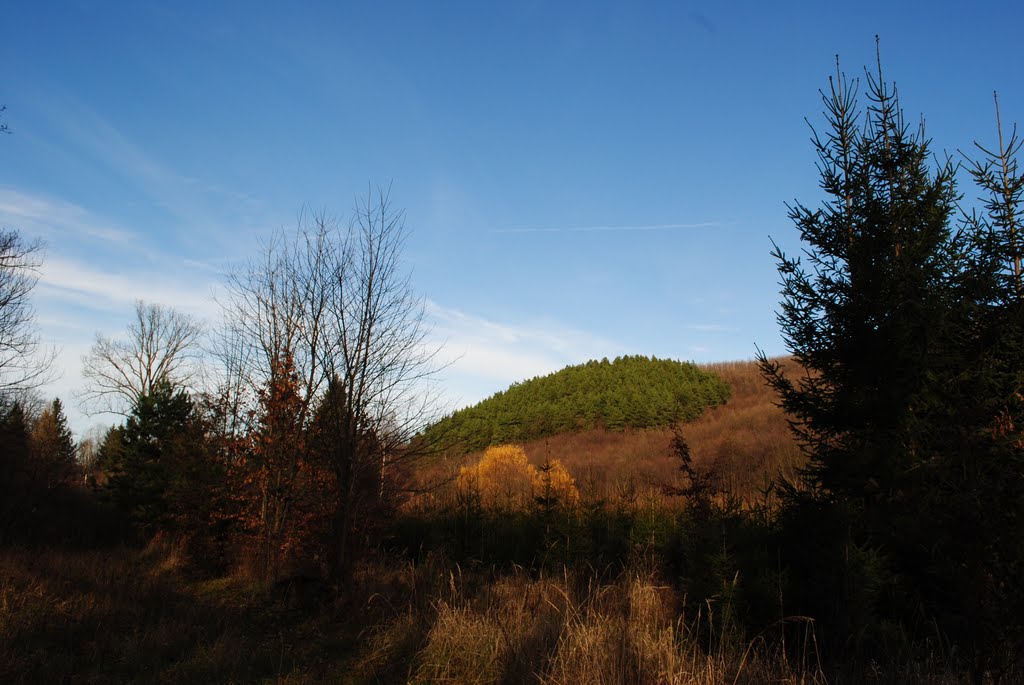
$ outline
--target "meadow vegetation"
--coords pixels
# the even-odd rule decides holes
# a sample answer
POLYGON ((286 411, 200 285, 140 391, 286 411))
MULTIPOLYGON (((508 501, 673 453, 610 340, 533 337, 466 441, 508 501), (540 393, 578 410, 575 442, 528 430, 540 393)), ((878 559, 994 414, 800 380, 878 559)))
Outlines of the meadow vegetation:
POLYGON ((50 499, 51 520, 78 520, 77 534, 93 535, 79 548, 23 521, 27 534, 0 554, 0 618, 6 650, 0 676, 5 682, 331 682, 744 683, 969 682, 950 650, 934 639, 927 650, 888 661, 831 662, 813 618, 786 612, 786 577, 772 553, 779 501, 765 485, 779 469, 792 468, 800 454, 753 360, 715 366, 732 388, 731 399, 680 430, 693 438, 690 470, 683 469, 672 430, 587 431, 470 454, 443 485, 409 498, 391 514, 391 523, 355 567, 346 587, 331 586, 314 566, 290 566, 271 578, 246 548, 221 547, 221 561, 211 559, 217 548, 174 532, 142 537, 118 520, 117 508, 72 484, 60 490, 76 503, 50 499), (763 471, 738 490, 719 451, 715 427, 749 425, 745 419, 758 414, 787 448, 771 453, 740 451, 761 443, 741 434, 732 441, 736 463, 756 463, 763 471), (603 482, 576 475, 575 462, 612 475, 603 482), (687 483, 704 475, 714 479, 714 488, 686 492, 687 483), (578 455, 562 463, 554 454, 578 455))

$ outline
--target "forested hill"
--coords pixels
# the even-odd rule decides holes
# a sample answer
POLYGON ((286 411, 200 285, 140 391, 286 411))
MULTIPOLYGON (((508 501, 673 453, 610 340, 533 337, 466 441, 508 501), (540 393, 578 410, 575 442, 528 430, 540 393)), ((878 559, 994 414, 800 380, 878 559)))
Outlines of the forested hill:
POLYGON ((610 362, 606 359, 568 367, 552 374, 515 384, 473 406, 456 412, 428 429, 425 436, 431 442, 438 441, 471 451, 506 442, 520 442, 565 432, 602 426, 610 430, 656 427, 696 418, 704 408, 725 402, 730 396, 729 386, 715 375, 702 370, 690 363, 644 356, 625 356, 610 362))

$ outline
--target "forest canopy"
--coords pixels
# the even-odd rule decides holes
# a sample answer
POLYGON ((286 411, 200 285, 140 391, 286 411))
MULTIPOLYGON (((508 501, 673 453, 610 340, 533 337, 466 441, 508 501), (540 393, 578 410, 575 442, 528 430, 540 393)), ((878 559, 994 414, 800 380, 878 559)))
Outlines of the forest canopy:
POLYGON ((730 389, 723 380, 687 362, 636 355, 569 366, 557 372, 515 384, 475 405, 456 412, 426 430, 425 437, 432 442, 439 441, 468 452, 507 442, 520 442, 565 432, 603 427, 609 430, 659 427, 697 418, 705 407, 721 404, 729 398, 730 389))

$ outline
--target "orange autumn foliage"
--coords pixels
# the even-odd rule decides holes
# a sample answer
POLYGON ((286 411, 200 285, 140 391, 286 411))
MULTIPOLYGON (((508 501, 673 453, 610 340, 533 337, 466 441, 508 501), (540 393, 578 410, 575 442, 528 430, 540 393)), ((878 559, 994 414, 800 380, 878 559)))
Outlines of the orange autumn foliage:
POLYGON ((330 495, 334 484, 330 473, 308 458, 309 445, 304 419, 304 404, 299 391, 299 381, 290 355, 285 354, 273 364, 270 380, 260 393, 256 429, 242 449, 233 469, 237 486, 232 494, 243 530, 257 542, 258 563, 263 573, 272 573, 282 562, 308 557, 322 535, 330 515, 330 495))

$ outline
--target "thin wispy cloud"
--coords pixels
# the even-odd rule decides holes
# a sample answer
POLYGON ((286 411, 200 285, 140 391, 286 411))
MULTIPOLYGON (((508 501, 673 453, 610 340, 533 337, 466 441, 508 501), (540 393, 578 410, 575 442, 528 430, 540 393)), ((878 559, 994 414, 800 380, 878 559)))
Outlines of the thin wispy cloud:
POLYGON ((515 382, 556 371, 570 364, 582 363, 590 359, 616 356, 625 352, 624 345, 589 332, 547 322, 509 323, 474 315, 427 300, 426 314, 433 327, 431 342, 442 347, 441 358, 447 365, 443 374, 451 403, 460 406, 481 400, 515 382))
POLYGON ((646 232, 721 227, 722 223, 715 221, 710 222, 653 224, 639 225, 603 225, 581 226, 547 227, 519 227, 490 229, 490 233, 504 233, 508 234, 525 233, 564 233, 587 232, 646 232))
POLYGON ((139 233, 126 229, 71 202, 41 194, 0 186, 0 226, 16 229, 24 236, 44 239, 46 249, 40 274, 39 293, 53 303, 63 304, 76 310, 117 311, 129 306, 137 299, 167 304, 203 315, 210 313, 209 292, 222 271, 208 262, 177 257, 159 252, 139 233))
POLYGON ((254 216, 262 214, 262 203, 250 195, 180 171, 156 156, 112 123, 102 114, 73 96, 66 93, 50 96, 41 108, 44 114, 90 162, 112 172, 139 191, 150 203, 173 221, 176 235, 193 241, 200 240, 205 244, 215 241, 229 242, 231 233, 239 229, 239 224, 251 224, 254 216))
POLYGON ((136 233, 125 229, 94 215, 84 208, 69 202, 37 193, 30 193, 7 187, 0 187, 0 225, 17 227, 21 232, 46 238, 76 238, 82 240, 91 240, 101 243, 116 243, 120 248, 125 248, 151 256, 153 253, 142 245, 140 238, 136 233))
POLYGON ((48 257, 42 268, 39 284, 46 295, 74 306, 88 306, 98 309, 123 309, 138 299, 170 306, 204 317, 214 315, 218 309, 210 296, 215 280, 196 277, 186 269, 170 270, 167 275, 157 276, 150 272, 128 273, 113 273, 92 267, 75 259, 63 257, 48 257))
POLYGON ((719 333, 723 333, 736 332, 738 329, 734 327, 715 323, 699 323, 687 326, 689 329, 700 332, 719 333))

